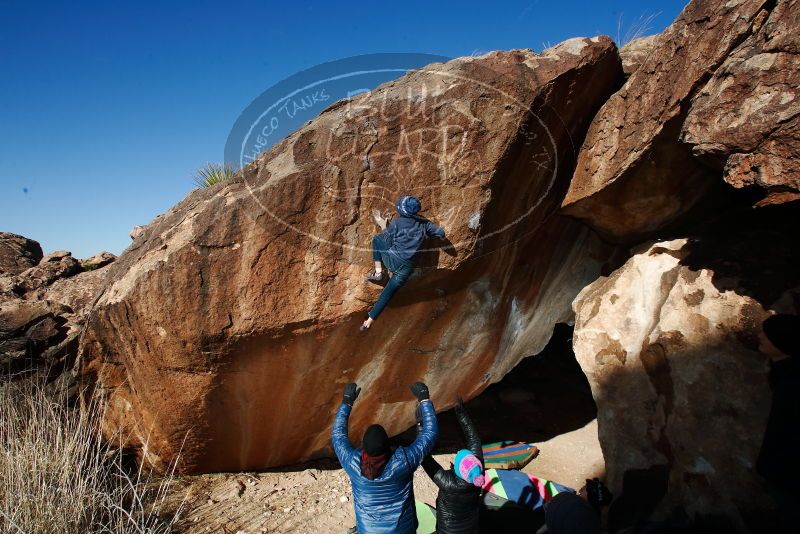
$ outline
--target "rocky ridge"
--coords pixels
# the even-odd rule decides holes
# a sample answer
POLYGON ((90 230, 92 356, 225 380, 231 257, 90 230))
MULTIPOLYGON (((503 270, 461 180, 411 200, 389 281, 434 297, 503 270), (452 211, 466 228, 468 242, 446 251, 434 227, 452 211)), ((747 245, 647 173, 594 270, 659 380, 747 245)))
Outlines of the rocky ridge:
POLYGON ((65 368, 70 367, 76 356, 79 336, 92 303, 104 280, 108 266, 116 257, 106 251, 86 260, 79 261, 66 251, 58 251, 44 256, 37 241, 3 231, 0 235, 0 364, 6 373, 14 373, 46 366, 56 375, 65 368))

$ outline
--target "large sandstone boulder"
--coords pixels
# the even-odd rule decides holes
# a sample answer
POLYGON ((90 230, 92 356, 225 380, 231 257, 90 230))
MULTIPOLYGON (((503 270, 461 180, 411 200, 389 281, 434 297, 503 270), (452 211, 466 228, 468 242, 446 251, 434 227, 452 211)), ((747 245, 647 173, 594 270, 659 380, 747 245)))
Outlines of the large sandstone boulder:
POLYGON ((145 229, 112 267, 108 283, 90 314, 82 346, 83 368, 106 397, 103 431, 140 450, 147 462, 162 467, 180 457, 180 469, 190 472, 253 469, 299 461, 328 451, 330 425, 345 382, 356 381, 364 388, 351 421, 354 436, 376 419, 396 434, 413 423, 413 403, 407 385, 420 378, 429 383, 439 409, 453 404, 456 394, 471 398, 546 344, 555 323, 571 318, 570 301, 599 271, 607 249, 585 227, 555 215, 573 169, 576 147, 592 116, 621 80, 620 62, 612 41, 605 37, 571 40, 537 55, 525 50, 498 52, 431 65, 370 92, 338 103, 259 157, 235 181, 196 191, 145 229), (391 210, 395 197, 408 193, 421 197, 427 215, 447 229, 448 242, 426 244, 416 275, 400 292, 367 334, 357 330, 380 289, 363 281, 370 266, 371 209, 391 210))
POLYGON ((631 522, 638 518, 673 519, 683 511, 689 518, 723 518, 732 531, 760 531, 772 506, 761 478, 755 470, 772 398, 767 380, 768 356, 759 352, 761 325, 772 309, 796 314, 800 293, 800 277, 796 272, 798 253, 786 250, 773 238, 786 230, 775 225, 788 223, 794 215, 782 213, 759 228, 746 224, 726 224, 704 237, 660 242, 640 248, 622 267, 586 287, 575 300, 574 348, 578 360, 589 380, 598 408, 599 435, 606 463, 608 482, 620 499, 612 519, 631 522), (774 257, 759 256, 772 250, 774 257))
POLYGON ((708 164, 722 171, 725 181, 737 188, 757 186, 765 190, 768 196, 762 203, 774 203, 800 199, 800 81, 800 1, 780 1, 771 12, 761 11, 754 23, 752 34, 728 56, 694 100, 683 127, 681 140, 691 146, 693 153, 708 164))
MULTIPOLYGON (((707 198, 724 184, 718 173, 697 156, 715 151, 727 154, 752 153, 758 164, 765 167, 764 154, 769 154, 788 171, 792 170, 788 159, 794 149, 785 150, 772 143, 760 148, 737 137, 724 147, 720 145, 731 130, 739 128, 745 138, 750 127, 741 116, 758 115, 760 101, 769 106, 763 115, 766 121, 790 120, 796 101, 790 85, 796 72, 785 72, 775 79, 780 85, 768 89, 773 80, 768 64, 791 66, 794 60, 779 50, 792 50, 791 38, 797 35, 796 17, 792 14, 783 23, 763 24, 775 14, 794 12, 795 6, 788 7, 789 1, 742 0, 727 2, 695 0, 687 6, 677 20, 658 36, 656 47, 616 94, 601 109, 592 123, 581 151, 574 176, 563 204, 566 213, 587 221, 609 239, 633 242, 654 234, 669 226, 702 216, 707 198), (781 38, 774 51, 760 59, 759 48, 769 50, 774 45, 763 46, 771 28, 788 28, 777 33, 781 38), (685 144, 680 139, 688 114, 694 113, 696 103, 699 111, 688 125, 685 144), (720 121, 709 133, 705 131, 706 123, 720 121), (731 92, 744 101, 731 101, 731 92), (755 77, 751 74, 764 67, 763 73, 755 77), (697 143, 694 154, 690 143, 697 143), (715 114, 725 111, 721 119, 715 114), (741 80, 742 75, 753 79, 741 80)), ((776 139, 791 140, 792 121, 776 130, 776 139)), ((771 135, 761 121, 754 124, 752 134, 771 135)), ((764 175, 779 175, 784 171, 777 169, 758 171, 764 175)), ((727 163, 732 168, 743 161, 737 156, 727 163)), ((742 172, 730 170, 731 181, 742 172)), ((717 161, 721 166, 727 160, 720 156, 717 161)))

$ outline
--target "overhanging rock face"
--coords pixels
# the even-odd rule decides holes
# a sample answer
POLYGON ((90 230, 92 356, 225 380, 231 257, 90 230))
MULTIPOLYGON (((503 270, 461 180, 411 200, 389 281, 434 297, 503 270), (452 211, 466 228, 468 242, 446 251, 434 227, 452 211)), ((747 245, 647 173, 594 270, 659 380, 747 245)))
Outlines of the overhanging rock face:
POLYGON ((406 386, 419 378, 429 383, 437 408, 452 406, 456 395, 471 398, 546 344, 555 323, 571 318, 570 302, 582 287, 597 276, 608 250, 584 226, 555 215, 571 176, 578 146, 593 115, 619 84, 622 74, 616 48, 607 38, 572 39, 538 56, 529 51, 499 52, 432 65, 348 101, 339 102, 247 166, 238 180, 195 192, 151 224, 111 268, 109 281, 90 315, 81 347, 83 370, 106 396, 104 434, 138 449, 148 462, 161 468, 180 457, 179 468, 186 472, 250 469, 292 463, 327 452, 330 423, 344 383, 355 380, 364 388, 351 422, 355 437, 374 420, 395 434, 413 423, 413 400, 406 386), (363 280, 371 264, 369 244, 376 230, 368 215, 375 208, 388 211, 401 193, 420 196, 426 216, 447 229, 448 243, 426 243, 416 273, 366 335, 357 328, 380 290, 363 280))

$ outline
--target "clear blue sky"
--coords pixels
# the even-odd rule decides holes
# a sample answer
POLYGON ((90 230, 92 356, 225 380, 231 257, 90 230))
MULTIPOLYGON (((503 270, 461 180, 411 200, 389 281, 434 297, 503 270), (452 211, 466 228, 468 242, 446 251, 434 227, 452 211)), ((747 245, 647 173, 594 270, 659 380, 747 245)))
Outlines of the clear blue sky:
POLYGON ((617 37, 619 16, 622 20, 621 38, 639 17, 656 14, 647 33, 656 33, 668 25, 687 3, 683 0, 650 2, 631 0, 494 0, 490 2, 321 2, 305 0, 301 2, 115 1, 44 2, 0 0, 0 228, 39 240, 46 252, 64 248, 83 258, 104 249, 119 254, 129 243, 128 231, 136 224, 145 224, 181 199, 193 188, 192 172, 207 161, 222 161, 225 140, 239 113, 265 89, 298 71, 320 63, 358 54, 381 52, 420 52, 453 57, 498 49, 531 48, 537 50, 570 37, 606 34, 617 37))

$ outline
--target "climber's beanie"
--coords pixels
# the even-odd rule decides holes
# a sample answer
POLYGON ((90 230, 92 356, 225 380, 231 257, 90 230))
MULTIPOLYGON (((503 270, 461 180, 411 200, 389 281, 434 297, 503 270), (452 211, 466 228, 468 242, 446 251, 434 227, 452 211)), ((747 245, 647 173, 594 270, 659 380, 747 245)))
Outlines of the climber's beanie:
POLYGON ((479 459, 470 451, 466 449, 462 449, 457 452, 454 462, 454 472, 462 479, 478 487, 483 487, 485 480, 483 472, 483 467, 479 459))
POLYGON ((371 456, 377 456, 388 452, 389 448, 389 441, 388 436, 384 428, 378 424, 374 424, 369 426, 365 432, 363 440, 363 448, 366 453, 371 456))
POLYGON ((401 216, 408 217, 415 215, 421 210, 421 204, 418 198, 414 196, 401 196, 396 203, 396 209, 401 216))

